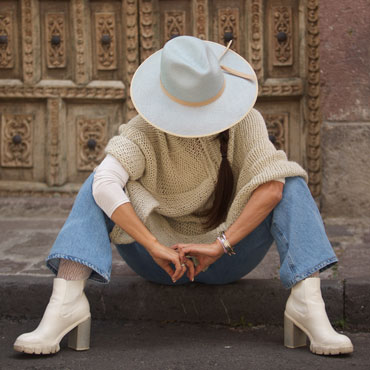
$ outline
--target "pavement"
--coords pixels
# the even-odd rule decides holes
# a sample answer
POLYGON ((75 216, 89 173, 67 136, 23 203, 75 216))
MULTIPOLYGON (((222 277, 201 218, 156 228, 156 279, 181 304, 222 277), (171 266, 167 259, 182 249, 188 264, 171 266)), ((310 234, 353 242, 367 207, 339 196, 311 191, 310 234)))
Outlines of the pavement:
POLYGON ((307 347, 292 349, 285 348, 282 344, 284 331, 278 327, 257 326, 244 328, 205 324, 173 323, 118 320, 100 321, 94 320, 92 326, 91 348, 87 351, 77 352, 66 347, 66 339, 61 342, 61 350, 57 355, 43 356, 28 355, 13 352, 12 345, 14 339, 22 330, 32 330, 37 324, 37 320, 15 321, 0 322, 0 368, 4 370, 36 369, 43 370, 105 370, 123 369, 130 370, 213 370, 217 369, 222 370, 285 370, 289 369, 310 370, 316 369, 335 370, 369 370, 369 351, 370 333, 347 333, 353 341, 355 352, 349 355, 333 356, 321 356, 312 354, 307 347))
POLYGON ((211 286, 193 283, 186 286, 162 286, 148 282, 135 274, 119 256, 113 247, 112 281, 108 286, 90 282, 86 290, 91 307, 96 333, 94 349, 76 356, 75 352, 67 350, 47 361, 38 357, 24 366, 25 356, 12 354, 11 344, 18 334, 35 327, 49 299, 52 287, 52 275, 45 266, 44 260, 73 203, 73 198, 67 197, 53 198, 9 197, 0 199, 0 331, 1 348, 5 348, 0 358, 0 369, 26 368, 33 369, 77 369, 98 368, 99 361, 104 366, 104 351, 109 349, 108 369, 123 368, 118 364, 114 365, 114 359, 124 356, 128 369, 179 369, 192 367, 229 369, 250 368, 312 368, 323 365, 329 368, 370 368, 370 360, 366 360, 366 346, 370 349, 370 219, 333 218, 324 220, 328 236, 339 259, 337 265, 321 274, 323 295, 330 320, 337 329, 350 332, 357 348, 354 356, 337 356, 331 363, 319 356, 312 356, 307 349, 288 351, 281 344, 284 306, 289 293, 279 282, 279 259, 276 247, 272 247, 262 262, 256 269, 239 281, 229 285, 211 286), (151 363, 147 353, 154 344, 156 354, 151 363), (65 365, 71 358, 75 359, 72 368, 65 365), (226 351, 223 345, 230 342, 232 346, 226 351), (137 330, 142 334, 135 337, 137 330), (97 367, 88 365, 93 362, 97 367))

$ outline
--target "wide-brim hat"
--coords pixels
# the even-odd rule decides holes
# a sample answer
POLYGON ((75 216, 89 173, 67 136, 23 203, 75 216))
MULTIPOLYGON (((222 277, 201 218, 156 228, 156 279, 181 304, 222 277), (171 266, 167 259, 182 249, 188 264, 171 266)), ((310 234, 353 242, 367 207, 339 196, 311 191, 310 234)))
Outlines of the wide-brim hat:
POLYGON ((254 70, 244 58, 229 48, 215 42, 202 40, 191 36, 180 36, 170 40, 159 50, 146 59, 137 69, 132 79, 130 93, 132 101, 137 111, 148 123, 161 130, 172 135, 191 138, 207 136, 218 133, 230 128, 244 118, 254 105, 258 94, 258 84, 254 70))

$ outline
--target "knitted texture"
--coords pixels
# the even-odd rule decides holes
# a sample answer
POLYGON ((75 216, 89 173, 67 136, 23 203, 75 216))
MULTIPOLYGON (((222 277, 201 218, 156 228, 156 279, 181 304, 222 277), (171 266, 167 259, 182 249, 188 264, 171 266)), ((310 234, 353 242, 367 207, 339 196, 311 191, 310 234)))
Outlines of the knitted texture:
MULTIPOLYGON (((202 223, 206 220, 198 215, 203 211, 211 207, 221 159, 219 141, 216 135, 200 138, 183 138, 167 134, 153 127, 140 116, 136 116, 128 123, 120 126, 120 135, 113 137, 106 146, 106 152, 114 156, 122 165, 129 174, 129 179, 126 185, 126 192, 138 216, 161 243, 168 246, 177 243, 209 243, 215 240, 219 232, 228 228, 238 217, 256 188, 264 183, 281 178, 296 176, 302 176, 307 182, 307 174, 298 163, 288 161, 284 151, 277 151, 269 139, 267 129, 262 115, 253 108, 244 119, 230 129, 228 151, 227 156, 233 172, 235 181, 233 195, 226 221, 213 230, 204 231, 202 223)), ((126 244, 133 242, 133 238, 116 225, 110 236, 113 243, 126 244)))
POLYGON ((92 271, 89 267, 79 263, 70 260, 60 259, 60 262, 57 277, 60 278, 67 280, 87 280, 90 276, 92 271))

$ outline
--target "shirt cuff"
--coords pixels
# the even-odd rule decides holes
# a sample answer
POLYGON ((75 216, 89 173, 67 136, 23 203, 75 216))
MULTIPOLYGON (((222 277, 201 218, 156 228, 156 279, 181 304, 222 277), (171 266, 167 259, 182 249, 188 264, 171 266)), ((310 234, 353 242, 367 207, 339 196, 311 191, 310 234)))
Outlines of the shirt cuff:
POLYGON ((284 185, 285 183, 285 178, 277 178, 279 179, 275 179, 274 181, 278 181, 283 183, 284 185))

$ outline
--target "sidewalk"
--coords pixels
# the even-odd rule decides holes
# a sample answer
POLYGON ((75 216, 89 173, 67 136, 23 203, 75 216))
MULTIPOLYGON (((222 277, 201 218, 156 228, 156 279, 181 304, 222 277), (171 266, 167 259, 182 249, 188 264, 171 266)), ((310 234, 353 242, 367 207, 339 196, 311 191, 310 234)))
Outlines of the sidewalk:
MULTIPOLYGON (((289 291, 283 289, 278 279, 279 265, 279 258, 274 245, 261 264, 250 274, 240 281, 228 286, 207 286, 200 284, 175 287, 162 286, 147 282, 133 272, 118 255, 113 247, 113 259, 112 282, 106 286, 93 283, 88 284, 87 293, 91 305, 93 317, 99 319, 123 319, 214 323, 245 326, 264 325, 282 325, 284 307, 289 291)), ((14 318, 39 318, 49 298, 52 284, 52 276, 43 261, 65 219, 73 202, 72 198, 0 198, 0 302, 0 316, 14 318)), ((322 278, 323 293, 330 319, 337 326, 352 330, 370 330, 370 220, 327 219, 325 223, 329 237, 340 261, 338 265, 324 272, 322 278)))

